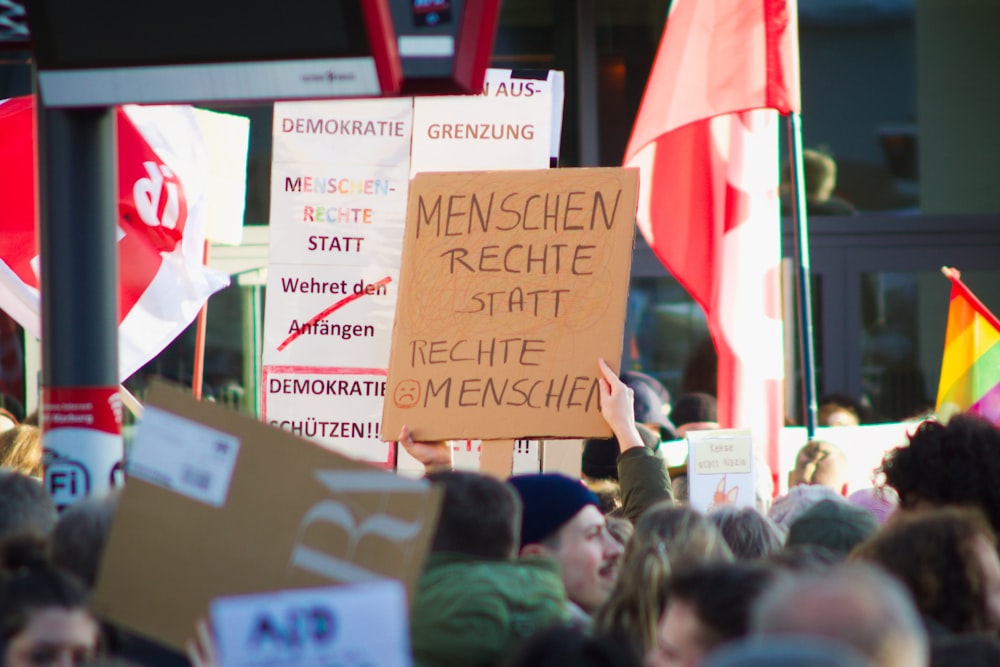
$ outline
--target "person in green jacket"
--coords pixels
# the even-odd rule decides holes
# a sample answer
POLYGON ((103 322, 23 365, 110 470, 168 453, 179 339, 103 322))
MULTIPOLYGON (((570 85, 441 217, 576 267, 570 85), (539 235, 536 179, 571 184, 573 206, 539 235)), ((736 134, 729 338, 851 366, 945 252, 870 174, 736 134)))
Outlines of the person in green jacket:
POLYGON ((520 502, 512 489, 497 479, 476 473, 447 471, 428 474, 427 479, 444 490, 442 512, 412 607, 411 618, 411 645, 416 667, 494 666, 524 639, 536 631, 564 621, 567 615, 567 598, 558 566, 551 558, 516 558, 521 511, 520 502))

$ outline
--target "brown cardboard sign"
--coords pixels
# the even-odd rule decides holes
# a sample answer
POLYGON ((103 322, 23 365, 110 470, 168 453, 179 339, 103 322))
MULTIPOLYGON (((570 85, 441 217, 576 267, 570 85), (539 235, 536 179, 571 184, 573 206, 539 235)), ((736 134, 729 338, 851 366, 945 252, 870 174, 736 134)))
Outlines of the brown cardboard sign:
POLYGON ((388 578, 400 579, 413 591, 423 564, 440 505, 440 494, 425 481, 408 479, 347 458, 322 447, 214 404, 197 402, 185 393, 162 385, 153 385, 128 461, 128 477, 109 535, 92 602, 97 613, 111 621, 183 651, 184 641, 192 636, 196 619, 207 618, 210 601, 215 597, 388 578))
POLYGON ((394 438, 405 423, 419 440, 563 437, 608 437, 611 431, 600 415, 597 359, 602 356, 614 369, 620 360, 633 242, 638 182, 636 170, 615 168, 455 173, 420 173, 411 181, 397 305, 381 431, 383 438, 394 438))

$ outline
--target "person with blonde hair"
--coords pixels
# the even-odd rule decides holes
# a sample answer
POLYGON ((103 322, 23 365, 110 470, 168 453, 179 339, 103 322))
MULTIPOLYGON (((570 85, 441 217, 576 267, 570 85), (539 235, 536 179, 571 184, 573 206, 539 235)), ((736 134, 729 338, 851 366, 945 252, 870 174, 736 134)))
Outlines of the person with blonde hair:
POLYGON ((644 654, 655 646, 657 626, 666 601, 670 577, 676 569, 706 562, 734 562, 733 554, 716 526, 704 516, 687 507, 677 507, 669 503, 662 503, 650 508, 638 521, 631 540, 627 546, 619 578, 607 601, 595 614, 595 625, 599 631, 630 637, 636 649, 644 654))
POLYGON ((0 468, 17 471, 40 479, 43 475, 43 454, 40 429, 36 426, 21 424, 0 433, 0 468))
POLYGON ((788 475, 788 484, 789 488, 800 485, 821 485, 832 489, 842 495, 846 495, 848 480, 848 470, 846 457, 842 450, 833 443, 819 440, 810 440, 799 451, 796 458, 796 466, 788 475))

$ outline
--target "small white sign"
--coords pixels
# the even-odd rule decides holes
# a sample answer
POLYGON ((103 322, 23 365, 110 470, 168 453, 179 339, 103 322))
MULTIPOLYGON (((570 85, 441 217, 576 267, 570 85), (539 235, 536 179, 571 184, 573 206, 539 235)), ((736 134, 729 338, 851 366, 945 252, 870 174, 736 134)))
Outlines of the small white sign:
POLYGON ((419 172, 496 170, 501 169, 542 169, 549 168, 553 129, 553 87, 545 80, 513 78, 511 70, 489 69, 487 73, 484 92, 480 95, 442 96, 423 96, 414 98, 413 113, 413 138, 410 168, 411 176, 419 172))
POLYGON ((407 667, 411 666, 406 594, 402 584, 395 580, 378 580, 359 584, 219 598, 212 602, 210 612, 216 639, 220 667, 361 667, 369 665, 383 667, 407 667))
POLYGON ((755 507, 754 468, 751 431, 747 430, 727 429, 715 430, 693 431, 686 434, 689 446, 688 463, 688 475, 690 507, 702 512, 709 512, 722 507, 755 507))
POLYGON ((241 442, 234 436, 154 407, 147 407, 128 456, 127 474, 201 502, 217 507, 225 505, 241 442))

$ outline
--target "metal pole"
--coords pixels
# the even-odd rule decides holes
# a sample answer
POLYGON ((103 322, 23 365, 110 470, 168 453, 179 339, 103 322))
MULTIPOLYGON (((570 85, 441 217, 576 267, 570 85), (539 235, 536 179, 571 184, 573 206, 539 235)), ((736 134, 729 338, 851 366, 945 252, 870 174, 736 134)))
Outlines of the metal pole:
POLYGON ((123 452, 118 370, 117 158, 114 109, 52 109, 44 107, 40 98, 36 101, 39 139, 39 169, 42 378, 42 412, 43 442, 46 452, 46 485, 61 508, 110 487, 120 475, 123 452))
POLYGON ((810 265, 808 239, 808 225, 802 152, 801 118, 798 112, 790 112, 788 119, 789 145, 793 192, 793 211, 795 247, 795 264, 796 268, 799 323, 800 355, 802 374, 804 412, 808 439, 814 439, 817 425, 817 408, 812 308, 811 301, 810 265))
POLYGON ((579 122, 580 166, 591 167, 599 165, 598 95, 597 86, 599 75, 596 39, 595 6, 594 0, 576 0, 576 56, 578 65, 577 74, 579 122))

